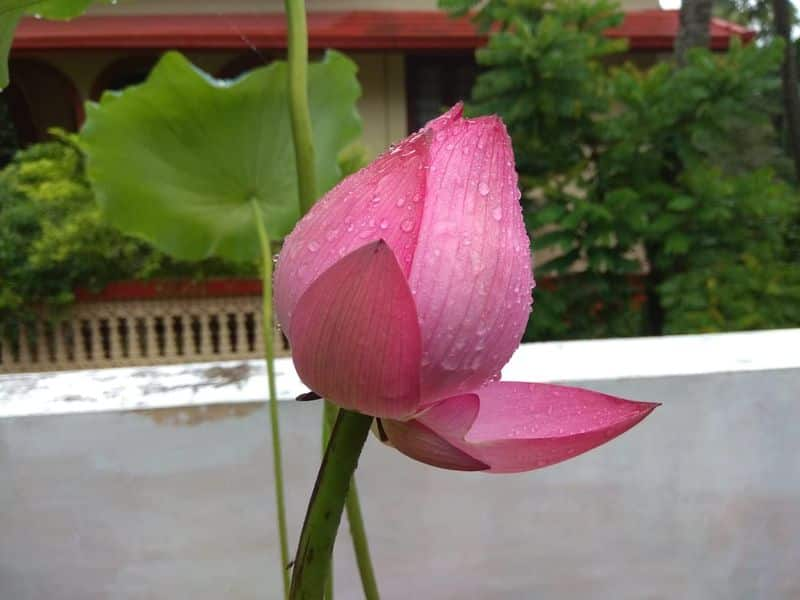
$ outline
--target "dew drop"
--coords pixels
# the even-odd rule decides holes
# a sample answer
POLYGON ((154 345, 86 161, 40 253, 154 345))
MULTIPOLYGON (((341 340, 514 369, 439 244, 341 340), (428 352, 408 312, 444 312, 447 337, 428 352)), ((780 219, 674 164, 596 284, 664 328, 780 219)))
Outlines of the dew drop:
POLYGON ((328 241, 332 241, 337 237, 339 233, 339 229, 332 229, 327 232, 325 237, 328 241))
POLYGON ((489 187, 487 183, 482 181, 479 185, 478 187, 478 191, 481 196, 487 196, 489 193, 489 187))
POLYGON ((396 206, 398 207, 402 207, 405 203, 405 197, 401 196, 397 199, 396 206))
POLYGON ((443 359, 441 365, 445 370, 452 371, 456 370, 460 364, 459 358, 457 354, 450 354, 443 359))
POLYGON ((379 224, 380 229, 384 230, 388 229, 389 224, 388 220, 384 219, 379 224))
POLYGON ((410 232, 413 230, 414 226, 414 220, 412 219, 405 219, 401 224, 401 229, 405 232, 410 232))
POLYGON ((380 202, 381 201, 381 197, 379 195, 375 195, 372 199, 372 203, 376 204, 380 202))
POLYGON ((311 240, 307 245, 307 247, 310 252, 314 252, 318 251, 320 246, 318 242, 311 240))
POLYGON ((492 218, 496 221, 500 221, 502 218, 502 209, 500 206, 496 206, 498 207, 493 208, 491 212, 492 218))

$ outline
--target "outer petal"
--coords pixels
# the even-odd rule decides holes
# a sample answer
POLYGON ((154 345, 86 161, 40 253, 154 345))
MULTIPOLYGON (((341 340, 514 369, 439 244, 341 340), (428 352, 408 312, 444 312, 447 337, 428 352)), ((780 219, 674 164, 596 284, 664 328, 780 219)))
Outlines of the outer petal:
MULTIPOLYGON (((490 471, 496 473, 522 472, 555 464, 597 447, 631 428, 651 412, 658 404, 634 402, 579 388, 533 383, 501 382, 490 384, 476 392, 447 399, 420 416, 415 422, 442 438, 438 447, 449 446, 489 466, 490 471)), ((400 451, 423 462, 448 468, 441 451, 430 453, 427 449, 432 443, 416 444, 413 434, 398 435, 395 431, 398 427, 412 428, 413 421, 384 427, 389 439, 400 451)))
POLYGON ((379 417, 402 419, 414 413, 418 409, 419 391, 420 338, 415 306, 406 279, 391 249, 383 240, 362 247, 341 259, 316 279, 303 295, 292 316, 293 358, 300 378, 316 392, 344 408, 379 417))
POLYGON ((475 389, 497 375, 519 344, 530 310, 533 281, 529 241, 523 222, 511 143, 501 119, 494 117, 463 120, 460 105, 427 126, 431 136, 429 176, 427 180, 425 210, 409 280, 417 305, 423 344, 422 369, 422 396, 428 402, 475 389))
MULTIPOLYGON (((408 456, 429 465, 451 470, 468 471, 477 471, 488 470, 490 467, 455 447, 443 437, 424 425, 418 419, 404 422, 389 420, 381 420, 381 427, 386 437, 385 441, 390 441, 393 446, 408 456)), ((474 420, 474 410, 471 416, 474 420)))
POLYGON ((291 327, 292 313, 299 299, 317 277, 342 257, 360 247, 380 239, 384 240, 394 252, 403 273, 407 275, 410 270, 422 215, 429 142, 426 135, 416 135, 408 138, 363 169, 347 178, 325 195, 296 226, 294 230, 285 240, 275 272, 275 308, 277 317, 293 345, 297 342, 291 327))

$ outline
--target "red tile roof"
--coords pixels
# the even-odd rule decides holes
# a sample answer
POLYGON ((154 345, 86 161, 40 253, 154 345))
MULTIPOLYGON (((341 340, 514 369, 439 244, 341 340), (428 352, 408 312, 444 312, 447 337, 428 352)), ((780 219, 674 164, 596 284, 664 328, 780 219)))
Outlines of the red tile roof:
MULTIPOLYGON (((209 15, 84 16, 69 22, 40 20, 29 18, 23 19, 14 38, 13 50, 69 49, 196 48, 241 49, 252 45, 263 48, 283 48, 286 43, 285 21, 282 14, 245 14, 209 15)), ((433 11, 349 11, 311 13, 308 18, 310 47, 315 48, 394 50, 472 49, 485 43, 486 37, 478 33, 467 19, 449 19, 444 13, 433 11)), ((630 39, 630 47, 635 50, 670 50, 678 27, 678 11, 649 10, 628 12, 622 26, 607 31, 609 37, 630 39)), ((724 50, 733 35, 747 40, 753 38, 753 32, 724 20, 714 19, 711 26, 711 47, 724 50)))
MULTIPOLYGON (((606 30, 606 36, 613 38, 628 38, 632 48, 643 50, 671 50, 677 33, 679 24, 679 10, 641 10, 627 13, 624 21, 619 27, 606 30)), ((710 26, 711 41, 710 46, 717 51, 727 49, 730 38, 735 36, 739 37, 744 41, 749 41, 754 37, 755 32, 737 24, 717 18, 712 18, 710 26)))

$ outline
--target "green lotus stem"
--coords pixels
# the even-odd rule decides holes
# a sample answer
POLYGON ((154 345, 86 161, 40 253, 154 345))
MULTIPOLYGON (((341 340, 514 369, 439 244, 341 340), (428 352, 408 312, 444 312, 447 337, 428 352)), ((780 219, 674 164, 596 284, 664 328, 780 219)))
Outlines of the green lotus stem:
POLYGON ((353 478, 346 500, 346 508, 352 541, 363 589, 365 600, 379 600, 379 593, 370 554, 355 478, 353 478))
POLYGON ((289 597, 289 554, 283 473, 275 371, 274 370, 274 354, 272 296, 272 252, 269 238, 264 225, 262 213, 257 200, 253 198, 252 203, 261 247, 263 288, 262 297, 262 330, 269 391, 269 411, 273 450, 273 468, 275 484, 276 507, 284 594, 284 599, 289 597))
MULTIPOLYGON (((355 478, 353 478, 346 500, 346 509, 354 552, 362 584, 365 600, 379 600, 379 593, 370 554, 355 478)), ((338 410, 333 403, 325 402, 323 429, 323 451, 326 446, 332 428, 337 416, 338 410)), ((332 581, 332 576, 328 581, 332 581)))
POLYGON ((307 26, 304 0, 284 0, 288 23, 288 56, 290 111, 298 184, 299 203, 301 216, 309 211, 317 199, 313 140, 308 97, 307 75, 308 51, 307 26))
MULTIPOLYGON (((301 216, 308 212, 317 199, 313 139, 308 98, 307 72, 308 58, 308 43, 306 13, 303 0, 285 0, 288 27, 288 56, 290 111, 298 186, 299 203, 301 216)), ((347 496, 348 514, 358 566, 367 600, 378 599, 377 589, 358 497, 353 481, 353 491, 347 496)), ((336 415, 336 407, 325 400, 322 439, 323 452, 327 444, 331 426, 336 415)), ((327 600, 333 600, 333 569, 329 568, 329 576, 327 580, 327 600)))
POLYGON ((290 600, 321 600, 324 594, 335 539, 345 502, 357 464, 372 422, 372 417, 345 410, 340 410, 326 449, 307 511, 294 564, 290 595, 290 600))
MULTIPOLYGON (((338 408, 327 400, 323 400, 323 413, 321 446, 323 459, 329 440, 338 412, 338 408)), ((334 572, 333 557, 332 554, 326 583, 325 596, 325 600, 334 600, 334 572)))

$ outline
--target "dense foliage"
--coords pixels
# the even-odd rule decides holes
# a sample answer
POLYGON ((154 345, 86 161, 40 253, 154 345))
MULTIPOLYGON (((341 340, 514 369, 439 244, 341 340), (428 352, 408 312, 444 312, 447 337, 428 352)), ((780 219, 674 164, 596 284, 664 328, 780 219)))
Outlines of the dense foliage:
POLYGON ((155 250, 146 243, 123 234, 106 223, 85 177, 83 156, 71 136, 59 134, 57 140, 33 146, 18 153, 10 164, 0 173, 0 328, 5 332, 45 311, 51 314, 73 302, 75 288, 98 289, 113 280, 183 277, 190 278, 218 275, 255 274, 255 267, 234 265, 215 260, 192 263, 176 261, 155 250))
MULTIPOLYGON (((780 44, 733 46, 725 55, 694 49, 682 69, 667 61, 647 69, 630 64, 619 66, 620 44, 606 40, 601 32, 622 18, 616 6, 607 2, 523 0, 489 0, 476 17, 485 26, 496 21, 500 28, 476 57, 484 69, 475 84, 470 110, 477 113, 496 112, 505 119, 514 142, 521 177, 529 202, 527 220, 536 249, 538 278, 558 276, 554 284, 540 286, 528 339, 593 337, 713 331, 800 325, 800 248, 797 243, 798 193, 781 178, 791 171, 777 141, 773 118, 779 109, 777 69, 781 59, 780 44)), ((441 0, 454 14, 471 9, 477 3, 470 0, 441 0)))

